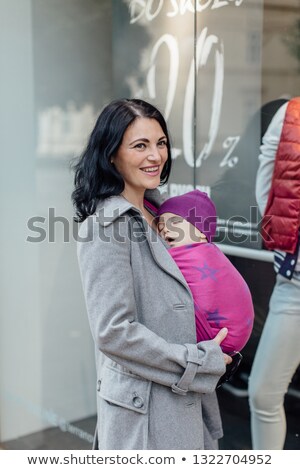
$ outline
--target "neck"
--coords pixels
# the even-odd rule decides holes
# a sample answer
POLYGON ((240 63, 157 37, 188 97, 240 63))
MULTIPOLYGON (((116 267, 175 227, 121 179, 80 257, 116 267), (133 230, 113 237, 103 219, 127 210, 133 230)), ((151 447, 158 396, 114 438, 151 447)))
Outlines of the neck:
POLYGON ((122 191, 122 196, 132 204, 138 209, 143 212, 144 208, 144 198, 145 190, 141 190, 140 192, 134 191, 136 192, 130 191, 125 188, 123 192, 122 191))

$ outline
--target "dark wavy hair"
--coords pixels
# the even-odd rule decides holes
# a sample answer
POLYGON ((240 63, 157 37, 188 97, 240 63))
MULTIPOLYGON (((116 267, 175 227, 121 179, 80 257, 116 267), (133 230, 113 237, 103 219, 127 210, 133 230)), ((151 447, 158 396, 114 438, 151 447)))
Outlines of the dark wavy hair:
POLYGON ((88 216, 94 213, 98 202, 108 197, 121 194, 124 189, 125 185, 123 178, 111 162, 111 158, 116 154, 122 142, 123 136, 127 128, 135 119, 140 117, 149 118, 157 120, 166 136, 167 140, 168 157, 161 174, 160 185, 165 184, 168 180, 171 169, 171 154, 169 134, 165 120, 160 111, 150 104, 140 99, 122 99, 113 101, 105 107, 99 116, 84 151, 77 162, 73 163, 72 167, 75 172, 74 182, 75 188, 72 194, 72 199, 75 209, 76 214, 75 221, 80 222, 84 221, 88 216))

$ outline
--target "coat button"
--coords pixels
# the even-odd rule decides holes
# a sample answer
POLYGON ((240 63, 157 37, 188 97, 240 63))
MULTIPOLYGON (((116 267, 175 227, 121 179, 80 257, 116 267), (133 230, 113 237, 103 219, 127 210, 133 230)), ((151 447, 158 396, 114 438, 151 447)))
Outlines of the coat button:
POLYGON ((144 401, 140 396, 136 395, 135 397, 134 395, 132 402, 133 400, 133 403, 134 407, 138 408, 142 408, 144 405, 144 401))
POLYGON ((97 390, 99 393, 101 386, 101 380, 98 380, 97 383, 97 390))

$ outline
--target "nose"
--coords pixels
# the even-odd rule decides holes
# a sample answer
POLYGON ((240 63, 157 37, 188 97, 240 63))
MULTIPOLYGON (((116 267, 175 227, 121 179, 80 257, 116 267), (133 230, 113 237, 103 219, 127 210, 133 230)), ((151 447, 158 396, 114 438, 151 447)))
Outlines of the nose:
POLYGON ((162 232, 166 235, 169 231, 169 227, 168 229, 167 223, 164 223, 164 226, 162 232))
POLYGON ((161 156, 159 152, 159 150, 156 146, 152 148, 151 149, 147 158, 148 158, 149 161, 154 162, 156 163, 161 161, 161 156))

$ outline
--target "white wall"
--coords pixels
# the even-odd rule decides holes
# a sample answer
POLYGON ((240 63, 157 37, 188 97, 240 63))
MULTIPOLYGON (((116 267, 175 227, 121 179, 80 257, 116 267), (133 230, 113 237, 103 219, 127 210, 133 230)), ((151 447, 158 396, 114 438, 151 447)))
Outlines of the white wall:
MULTIPOLYGON (((69 161, 83 143, 83 138, 68 149, 60 142, 69 132, 67 123, 65 132, 58 137, 58 151, 52 152, 44 146, 44 154, 39 146, 43 142, 40 117, 43 112, 53 108, 68 109, 75 118, 82 112, 87 131, 97 110, 108 97, 110 77, 86 73, 86 84, 80 76, 82 95, 78 104, 74 93, 74 103, 65 104, 60 93, 63 81, 59 79, 52 91, 53 79, 46 80, 49 75, 58 76, 61 66, 54 54, 50 63, 50 44, 57 34, 61 34, 62 46, 70 31, 75 35, 76 21, 84 23, 86 14, 91 16, 91 22, 104 20, 101 9, 107 2, 102 2, 98 17, 93 16, 85 2, 76 0, 50 3, 38 0, 0 0, 0 122, 1 144, 0 197, 1 212, 0 251, 1 260, 0 281, 0 441, 5 441, 56 425, 67 431, 69 422, 95 414, 95 378, 94 351, 86 314, 76 254, 76 245, 70 231, 65 232, 70 241, 64 242, 62 223, 55 222, 55 242, 49 242, 49 209, 54 210, 56 216, 64 217, 71 228, 73 212, 70 198, 72 190, 73 176, 69 169, 69 161), (26 242, 27 236, 36 236, 27 227, 28 220, 35 216, 45 217, 45 224, 40 224, 46 231, 46 240, 41 243, 26 242), (60 32, 55 18, 38 16, 46 5, 53 8, 52 13, 59 16, 62 22, 60 32), (94 95, 100 90, 98 103, 90 103, 90 94, 86 104, 84 93, 91 90, 90 79, 94 83, 94 95), (38 50, 39 36, 44 32, 43 50, 38 50), (49 24, 49 31, 43 31, 38 25, 49 24), (48 55, 49 59, 41 68, 41 60, 48 55), (62 5, 61 11, 52 7, 62 5)), ((92 35, 83 37, 83 42, 90 42, 91 57, 86 59, 101 69, 101 60, 92 35)), ((87 56, 86 52, 75 49, 71 63, 76 63, 80 71, 80 54, 87 56)), ((100 2, 89 0, 95 9, 100 2)), ((110 50, 106 50, 104 59, 107 63, 110 50)), ((73 89, 71 79, 65 90, 73 89)), ((77 27, 77 35, 83 30, 77 27)), ((107 66, 104 72, 109 75, 107 66)), ((109 17, 104 21, 109 24, 109 17)))
POLYGON ((40 306, 38 291, 38 266, 39 254, 38 249, 25 243, 26 233, 26 219, 35 209, 34 115, 32 54, 30 1, 1 0, 0 30, 1 64, 0 103, 1 129, 1 226, 0 236, 1 264, 1 272, 0 363, 1 367, 0 376, 1 383, 0 410, 1 441, 38 429, 42 426, 42 420, 27 409, 26 401, 40 408, 42 397, 41 368, 41 318, 39 314, 40 306))

